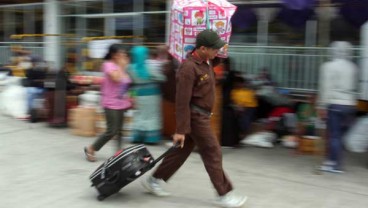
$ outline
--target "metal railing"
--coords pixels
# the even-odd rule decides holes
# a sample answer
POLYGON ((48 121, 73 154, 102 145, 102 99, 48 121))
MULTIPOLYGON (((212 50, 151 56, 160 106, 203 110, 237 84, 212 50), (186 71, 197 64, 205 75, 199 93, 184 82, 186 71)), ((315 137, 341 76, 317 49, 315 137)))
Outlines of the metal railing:
MULTIPOLYGON (((260 73, 262 69, 266 68, 270 73, 272 78, 276 83, 278 87, 289 89, 295 91, 315 91, 318 87, 318 77, 320 65, 330 59, 329 47, 299 47, 265 46, 242 46, 230 45, 229 50, 229 56, 231 60, 232 69, 243 72, 248 75, 251 74, 255 75, 260 73)), ((6 43, 2 42, 0 46, 0 63, 3 64, 9 63, 11 56, 11 47, 14 45, 21 45, 26 50, 30 51, 34 55, 43 56, 43 43, 39 42, 10 42, 6 43)), ((359 62, 361 59, 361 53, 362 49, 358 48, 354 48, 353 51, 352 59, 359 67, 359 62)))
MULTIPOLYGON (((229 51, 229 56, 231 60, 232 69, 243 72, 247 74, 259 74, 263 68, 266 68, 271 75, 272 78, 276 83, 278 87, 289 89, 295 91, 315 91, 318 87, 318 81, 319 69, 322 64, 330 59, 329 50, 331 49, 327 47, 283 47, 261 46, 230 46, 229 51)), ((352 60, 358 65, 361 58, 361 49, 355 47, 353 50, 352 60)))
POLYGON ((29 51, 32 55, 36 55, 42 57, 43 57, 43 51, 44 49, 43 44, 45 43, 41 42, 1 42, 0 49, 0 64, 7 64, 11 63, 12 53, 11 51, 12 47, 21 45, 22 47, 22 49, 29 51))

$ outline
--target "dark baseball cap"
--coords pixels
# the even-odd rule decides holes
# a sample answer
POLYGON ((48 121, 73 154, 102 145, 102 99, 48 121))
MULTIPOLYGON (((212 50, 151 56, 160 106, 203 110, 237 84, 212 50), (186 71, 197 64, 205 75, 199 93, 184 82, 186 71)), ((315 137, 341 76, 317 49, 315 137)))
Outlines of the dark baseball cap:
POLYGON ((196 46, 198 49, 201 45, 202 46, 215 49, 219 49, 223 47, 226 43, 226 42, 222 40, 216 32, 212 30, 207 29, 202 31, 197 35, 196 40, 196 46))

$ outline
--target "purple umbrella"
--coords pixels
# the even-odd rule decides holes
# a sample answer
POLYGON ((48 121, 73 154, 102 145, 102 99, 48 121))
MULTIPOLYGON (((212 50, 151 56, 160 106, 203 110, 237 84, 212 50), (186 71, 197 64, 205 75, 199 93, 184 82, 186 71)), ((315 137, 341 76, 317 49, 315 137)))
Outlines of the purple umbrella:
POLYGON ((277 17, 280 20, 286 24, 294 28, 301 28, 305 26, 307 20, 311 19, 311 16, 312 18, 314 14, 314 10, 311 9, 297 10, 290 9, 283 7, 280 11, 277 17))
POLYGON ((233 27, 235 27, 241 29, 247 29, 252 26, 257 22, 257 17, 255 13, 251 8, 241 5, 239 5, 231 20, 233 27))
POLYGON ((360 28, 364 23, 368 21, 368 0, 339 0, 340 3, 342 3, 341 10, 340 8, 340 13, 347 21, 348 22, 354 26, 360 28))
POLYGON ((316 0, 282 0, 283 3, 286 8, 293 10, 299 10, 312 9, 315 5, 316 4, 316 0))

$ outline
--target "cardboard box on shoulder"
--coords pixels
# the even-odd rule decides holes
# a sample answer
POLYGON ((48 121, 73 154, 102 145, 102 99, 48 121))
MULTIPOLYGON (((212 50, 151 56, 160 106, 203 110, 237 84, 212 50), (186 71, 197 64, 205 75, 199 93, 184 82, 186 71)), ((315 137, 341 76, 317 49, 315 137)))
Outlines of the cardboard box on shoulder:
MULTIPOLYGON (((195 39, 198 33, 208 28, 216 31, 222 40, 229 43, 232 29, 231 19, 237 7, 225 0, 210 0, 204 1, 182 0, 174 0, 171 9, 170 33, 169 40, 169 52, 177 59, 181 62, 186 58, 187 54, 191 52, 195 47, 195 39)), ((227 44, 219 51, 218 56, 223 58, 227 57, 227 44)))

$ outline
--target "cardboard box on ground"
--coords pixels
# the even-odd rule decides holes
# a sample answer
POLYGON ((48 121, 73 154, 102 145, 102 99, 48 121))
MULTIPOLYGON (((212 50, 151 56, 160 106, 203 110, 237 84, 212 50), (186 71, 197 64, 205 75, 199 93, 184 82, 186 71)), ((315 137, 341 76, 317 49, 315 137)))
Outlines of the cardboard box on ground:
POLYGON ((91 136, 95 136, 96 134, 96 126, 95 128, 96 119, 95 114, 96 116, 96 108, 90 107, 76 107, 78 108, 70 109, 69 111, 68 124, 71 128, 71 130, 72 134, 80 136, 87 136, 85 137, 91 136))
POLYGON ((324 155, 326 151, 326 130, 324 129, 319 129, 318 132, 318 136, 302 136, 299 140, 298 148, 297 149, 298 153, 304 154, 319 155, 324 155))
MULTIPOLYGON (((69 119, 68 123, 71 128, 72 134, 80 136, 92 137, 93 136, 98 136, 105 132, 106 128, 106 123, 105 116, 103 110, 95 107, 89 107, 79 106, 76 108, 69 110, 69 119)), ((124 138, 130 138, 131 132, 131 127, 133 118, 134 110, 128 110, 124 115, 123 120, 124 118, 123 125, 122 134, 124 138)))

